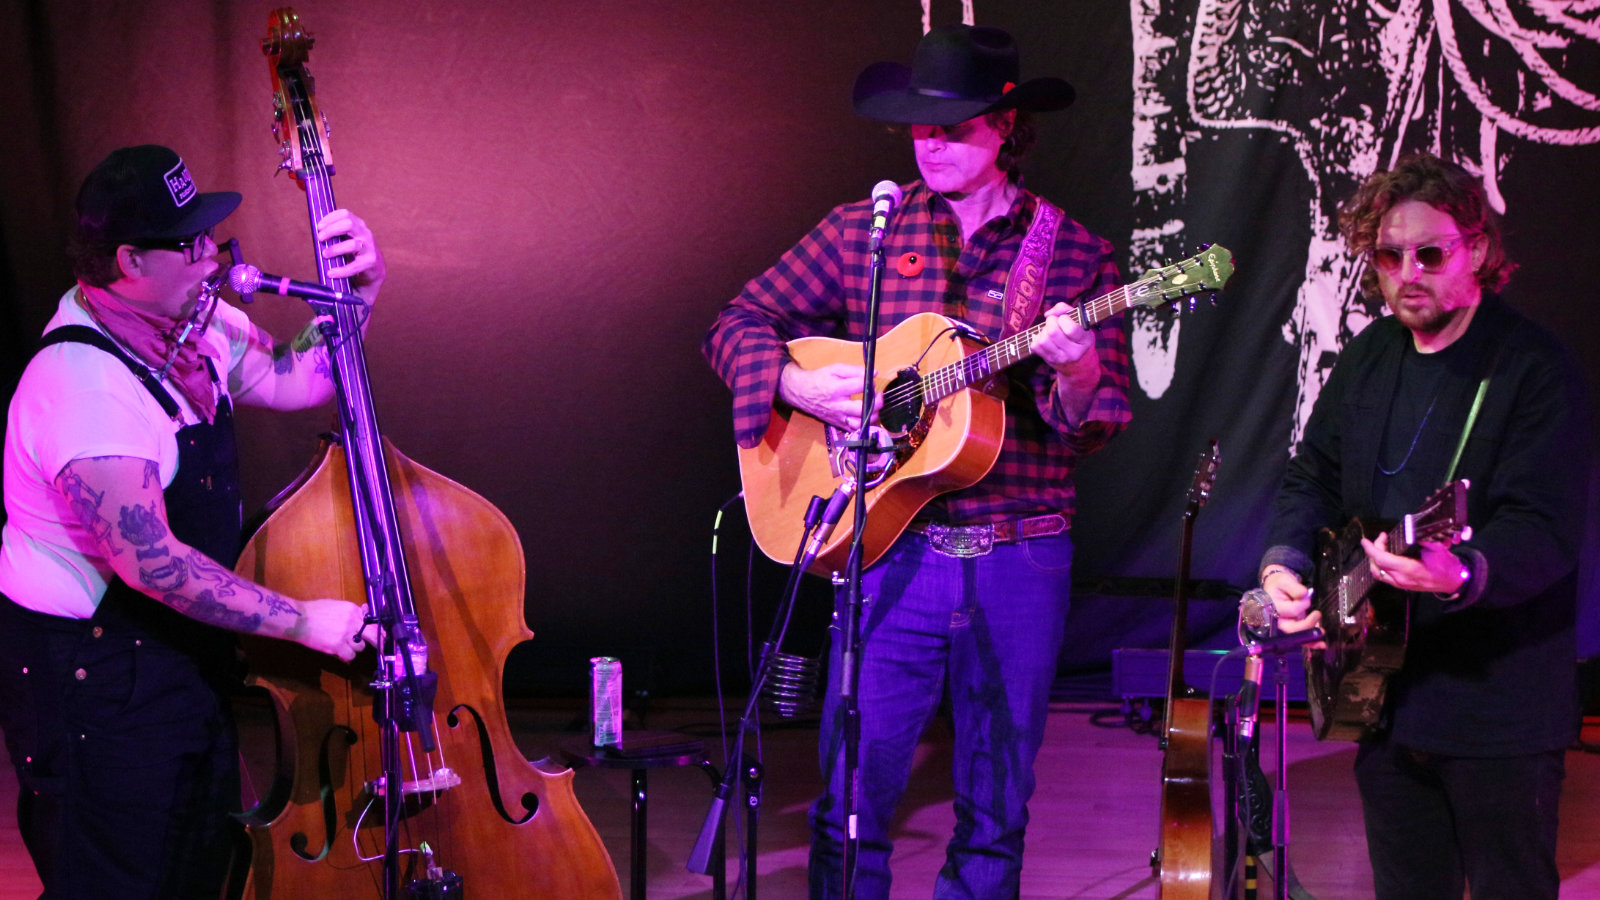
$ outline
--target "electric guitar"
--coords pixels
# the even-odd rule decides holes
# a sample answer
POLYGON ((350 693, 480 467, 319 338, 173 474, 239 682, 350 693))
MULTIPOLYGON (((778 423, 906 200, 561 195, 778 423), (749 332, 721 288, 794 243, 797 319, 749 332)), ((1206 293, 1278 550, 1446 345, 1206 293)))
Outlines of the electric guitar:
MULTIPOLYGON (((1336 532, 1326 528, 1319 534, 1312 608, 1322 612, 1322 627, 1327 636, 1325 649, 1306 651, 1306 686, 1313 729, 1318 739, 1357 740, 1376 726, 1390 678, 1404 662, 1411 606, 1405 592, 1375 580, 1369 561, 1359 542, 1363 536, 1374 538, 1384 530, 1365 526, 1355 518, 1336 532)), ((1453 481, 1429 497, 1420 508, 1387 531, 1387 548, 1394 553, 1405 556, 1425 541, 1470 540, 1471 530, 1467 523, 1467 479, 1453 481)))
MULTIPOLYGON (((805 512, 814 497, 828 498, 838 491, 866 490, 867 525, 863 538, 862 567, 869 566, 883 554, 925 504, 940 494, 974 485, 988 473, 1000 453, 1005 427, 1003 399, 987 389, 968 389, 992 382, 1002 370, 1032 356, 1032 340, 1045 326, 1044 322, 986 346, 970 327, 935 313, 922 313, 906 319, 878 339, 877 389, 883 397, 879 424, 871 429, 872 448, 863 478, 855 474, 854 436, 795 409, 775 407, 761 442, 737 452, 747 512, 755 542, 771 558, 784 564, 794 560, 806 533, 805 512)), ((1086 303, 1070 314, 1085 329, 1129 308, 1152 307, 1223 288, 1235 270, 1230 250, 1213 244, 1196 256, 1149 271, 1142 278, 1086 303)), ((861 342, 808 336, 787 343, 793 360, 807 370, 835 363, 860 363, 861 342)), ((854 524, 854 503, 849 503, 838 527, 818 551, 807 571, 824 576, 844 569, 854 524)))

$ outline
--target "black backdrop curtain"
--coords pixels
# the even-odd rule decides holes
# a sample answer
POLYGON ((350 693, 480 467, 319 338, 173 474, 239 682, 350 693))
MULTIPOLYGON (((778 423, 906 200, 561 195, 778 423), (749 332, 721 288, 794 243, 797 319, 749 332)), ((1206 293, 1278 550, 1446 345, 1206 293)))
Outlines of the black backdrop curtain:
MULTIPOLYGON (((851 115, 847 94, 856 72, 876 59, 909 59, 923 12, 910 2, 679 2, 634 0, 297 3, 316 41, 310 64, 332 137, 338 199, 373 224, 392 270, 367 346, 384 431, 408 456, 482 493, 511 517, 528 555, 527 617, 537 637, 512 655, 507 686, 516 693, 581 692, 590 655, 621 655, 632 686, 697 691, 709 685, 716 624, 726 660, 741 660, 746 630, 743 513, 733 502, 721 528, 720 617, 712 612, 711 530, 715 512, 738 491, 725 392, 697 355, 698 340, 720 306, 836 203, 862 197, 878 179, 915 177, 905 140, 851 115)), ((1057 74, 1076 84, 1080 100, 1068 112, 1046 116, 1027 182, 1120 247, 1127 274, 1214 241, 1233 249, 1240 272, 1215 308, 1137 316, 1135 426, 1082 469, 1077 598, 1063 670, 1105 672, 1112 647, 1164 646, 1183 505, 1198 453, 1215 436, 1223 459, 1213 496, 1196 521, 1194 643, 1225 643, 1234 595, 1252 578, 1271 494, 1309 403, 1342 343, 1377 312, 1351 293, 1356 270, 1334 241, 1332 210, 1362 176, 1405 150, 1431 148, 1484 172, 1505 210, 1511 254, 1522 263, 1507 298, 1564 336, 1600 383, 1591 294, 1600 193, 1600 15, 1514 0, 1499 12, 1468 1, 1396 8, 1339 0, 1084 0, 1072 3, 975 2, 976 19, 1020 35, 1025 75, 1057 74)), ((202 189, 240 189, 247 200, 225 228, 260 268, 306 278, 311 269, 303 199, 287 177, 275 177, 267 71, 260 48, 270 4, 168 0, 145 3, 25 0, 1 11, 5 185, 0 224, 4 382, 9 387, 71 275, 63 249, 77 182, 111 148, 138 142, 168 143, 185 156, 202 189)), ((330 418, 325 412, 242 416, 248 505, 257 507, 298 473, 330 418)), ((820 642, 827 615, 820 582, 810 586, 794 632, 800 645, 820 642)), ((290 300, 259 300, 251 315, 282 336, 304 315, 290 300)), ((765 634, 777 566, 756 562, 753 630, 765 634)), ((1583 570, 1586 599, 1597 593, 1592 534, 1583 570)), ((1600 622, 1584 612, 1584 653, 1600 645, 1600 622)), ((959 21, 960 3, 934 2, 932 22, 959 21)))

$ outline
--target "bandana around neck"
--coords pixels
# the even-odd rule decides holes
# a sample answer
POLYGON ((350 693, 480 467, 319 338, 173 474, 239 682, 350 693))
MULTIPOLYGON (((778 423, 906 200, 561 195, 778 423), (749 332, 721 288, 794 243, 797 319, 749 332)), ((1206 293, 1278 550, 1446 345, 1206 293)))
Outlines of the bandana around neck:
MULTIPOLYGON (((77 296, 79 304, 112 336, 119 341, 142 362, 158 373, 172 355, 177 340, 187 322, 156 315, 139 309, 108 289, 88 290, 80 284, 77 296)), ((191 334, 178 350, 166 377, 182 393, 198 416, 206 423, 211 423, 215 415, 216 400, 210 376, 200 360, 202 356, 216 358, 216 349, 198 340, 200 334, 191 334)))

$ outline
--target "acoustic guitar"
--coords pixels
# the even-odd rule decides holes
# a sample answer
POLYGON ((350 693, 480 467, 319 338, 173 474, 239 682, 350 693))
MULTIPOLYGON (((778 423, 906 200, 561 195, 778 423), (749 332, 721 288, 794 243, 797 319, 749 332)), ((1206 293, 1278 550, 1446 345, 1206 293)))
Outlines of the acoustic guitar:
MULTIPOLYGON (((877 389, 882 397, 880 424, 872 428, 868 470, 861 479, 854 472, 855 451, 849 447, 855 436, 790 407, 776 408, 760 443, 739 450, 739 465, 750 527, 757 545, 776 562, 791 562, 806 535, 805 512, 814 497, 827 498, 839 491, 867 490, 862 566, 871 566, 888 548, 925 504, 940 494, 974 485, 988 473, 1000 453, 1005 427, 1004 400, 986 387, 1006 368, 1032 356, 1031 341, 1045 326, 1044 322, 986 346, 969 326, 937 314, 924 312, 904 320, 878 339, 877 389)), ((1146 272, 1142 278, 1086 303, 1070 315, 1087 329, 1129 308, 1153 307, 1224 288, 1234 270, 1231 252, 1213 244, 1196 256, 1146 272)), ((862 360, 861 342, 808 336, 787 343, 790 356, 805 369, 862 360)), ((848 504, 843 518, 807 570, 820 575, 843 570, 854 526, 854 504, 848 504)))
MULTIPOLYGON (((1410 606, 1406 593, 1376 580, 1360 541, 1363 536, 1374 538, 1385 530, 1366 526, 1355 518, 1337 531, 1325 529, 1319 534, 1312 608, 1322 611, 1322 627, 1327 636, 1325 649, 1307 651, 1305 668, 1308 704, 1315 736, 1320 740, 1357 740, 1376 727, 1390 679, 1403 663, 1408 633, 1410 606)), ((1418 509, 1387 531, 1387 549, 1399 555, 1411 554, 1422 542, 1467 540, 1472 532, 1467 524, 1467 479, 1451 482, 1428 498, 1418 509)))
POLYGON ((1219 444, 1214 438, 1199 460, 1185 506, 1170 647, 1169 673, 1162 741, 1163 751, 1160 843, 1151 860, 1159 878, 1161 900, 1205 900, 1211 896, 1213 861, 1213 827, 1209 778, 1212 716, 1210 700, 1188 686, 1183 670, 1186 647, 1186 608, 1194 520, 1208 499, 1219 462, 1219 444))

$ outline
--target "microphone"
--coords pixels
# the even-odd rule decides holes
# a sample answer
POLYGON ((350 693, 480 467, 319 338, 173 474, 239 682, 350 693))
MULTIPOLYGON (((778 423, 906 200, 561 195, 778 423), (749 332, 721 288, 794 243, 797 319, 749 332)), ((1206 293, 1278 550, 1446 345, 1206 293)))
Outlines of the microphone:
POLYGON ((1236 700, 1236 705, 1238 720, 1237 727, 1239 738, 1247 743, 1254 735, 1259 708, 1263 663, 1262 657, 1258 654, 1251 654, 1245 660, 1243 678, 1236 700))
POLYGON ((883 239, 889 217, 902 200, 903 192, 897 184, 890 180, 882 180, 872 188, 871 196, 873 201, 873 216, 870 229, 870 236, 874 244, 880 244, 883 239))
POLYGON ((834 492, 829 499, 817 527, 805 547, 806 554, 802 571, 807 568, 820 552, 840 519, 856 488, 856 481, 847 479, 834 492))
POLYGON ((292 296, 325 303, 365 306, 365 301, 356 294, 337 291, 320 284, 293 280, 289 278, 264 273, 252 265, 239 264, 230 268, 228 274, 230 286, 238 293, 244 295, 266 290, 284 296, 292 296))

